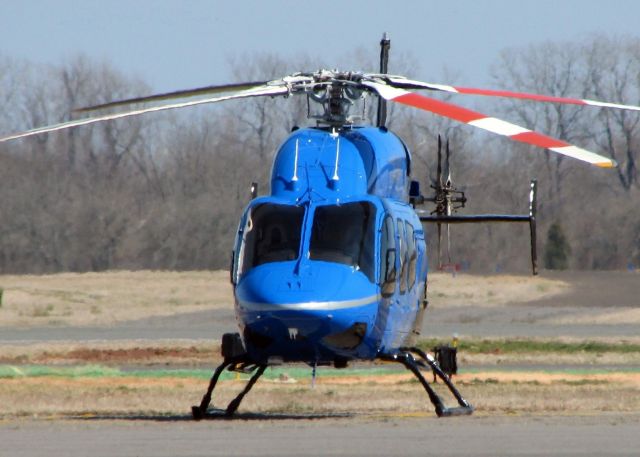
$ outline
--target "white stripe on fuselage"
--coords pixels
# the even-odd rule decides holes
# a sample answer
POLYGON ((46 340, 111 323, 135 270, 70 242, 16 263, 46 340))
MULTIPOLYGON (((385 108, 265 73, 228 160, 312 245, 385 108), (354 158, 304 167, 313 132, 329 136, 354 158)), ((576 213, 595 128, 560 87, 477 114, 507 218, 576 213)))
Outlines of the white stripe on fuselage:
POLYGON ((338 301, 308 302, 292 303, 267 303, 243 301, 238 299, 238 303, 241 310, 248 311, 327 311, 338 310, 367 305, 379 301, 381 296, 377 294, 357 299, 338 301))

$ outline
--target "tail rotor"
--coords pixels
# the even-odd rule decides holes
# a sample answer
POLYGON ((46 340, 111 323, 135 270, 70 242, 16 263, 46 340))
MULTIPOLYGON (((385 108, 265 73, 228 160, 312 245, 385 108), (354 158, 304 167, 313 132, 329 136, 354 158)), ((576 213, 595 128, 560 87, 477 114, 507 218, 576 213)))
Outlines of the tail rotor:
MULTIPOLYGON (((449 140, 447 138, 445 146, 444 168, 443 170, 442 143, 442 137, 438 134, 437 163, 436 179, 432 183, 430 187, 434 190, 434 195, 424 200, 435 203, 435 209, 429 213, 437 219, 443 217, 451 217, 459 208, 464 208, 467 200, 463 191, 459 191, 453 186, 451 164, 450 158, 451 152, 449 140)), ((442 256, 442 244, 443 220, 437 220, 438 242, 437 241, 438 263, 438 269, 443 269, 442 256)), ((449 223, 445 222, 447 249, 447 264, 451 264, 451 254, 450 227, 449 223)))

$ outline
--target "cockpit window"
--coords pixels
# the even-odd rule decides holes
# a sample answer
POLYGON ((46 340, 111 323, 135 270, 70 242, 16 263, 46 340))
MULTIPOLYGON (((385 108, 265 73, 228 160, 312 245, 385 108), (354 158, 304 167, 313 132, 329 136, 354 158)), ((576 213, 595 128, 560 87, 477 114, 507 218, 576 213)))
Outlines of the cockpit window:
POLYGON ((298 257, 304 212, 304 207, 272 204, 263 204, 252 208, 247 218, 243 233, 243 242, 241 248, 241 264, 238 269, 241 274, 256 266, 271 262, 294 260, 298 257))
POLYGON ((310 259, 344 264, 352 266, 361 271, 368 277, 371 282, 375 282, 374 250, 375 246, 374 234, 375 230, 375 207, 367 202, 357 202, 338 205, 321 206, 316 208, 314 217, 310 247, 310 259))

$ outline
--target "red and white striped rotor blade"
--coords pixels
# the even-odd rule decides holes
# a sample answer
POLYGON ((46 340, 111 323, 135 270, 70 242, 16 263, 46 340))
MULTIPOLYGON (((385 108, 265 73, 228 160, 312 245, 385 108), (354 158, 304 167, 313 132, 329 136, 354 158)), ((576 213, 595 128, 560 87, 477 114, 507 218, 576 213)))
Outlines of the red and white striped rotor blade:
POLYGON ((218 102, 227 100, 252 97, 286 95, 289 93, 289 88, 284 85, 266 85, 240 91, 230 95, 219 97, 211 97, 194 101, 168 104, 116 113, 96 116, 74 120, 62 123, 37 128, 0 137, 0 142, 31 136, 44 133, 67 129, 79 126, 105 121, 140 115, 147 113, 193 106, 218 102))
POLYGON ((594 100, 552 96, 543 95, 510 91, 485 89, 462 87, 430 83, 412 80, 401 77, 393 76, 386 78, 390 82, 393 87, 408 89, 426 89, 461 94, 512 98, 542 102, 559 103, 620 109, 636 111, 640 111, 640 106, 613 103, 594 100))
POLYGON ((536 132, 506 121, 452 104, 427 97, 420 94, 378 83, 365 81, 363 84, 375 90, 379 95, 385 99, 424 110, 504 136, 508 137, 513 140, 547 149, 604 168, 616 167, 615 161, 600 155, 551 137, 536 132))

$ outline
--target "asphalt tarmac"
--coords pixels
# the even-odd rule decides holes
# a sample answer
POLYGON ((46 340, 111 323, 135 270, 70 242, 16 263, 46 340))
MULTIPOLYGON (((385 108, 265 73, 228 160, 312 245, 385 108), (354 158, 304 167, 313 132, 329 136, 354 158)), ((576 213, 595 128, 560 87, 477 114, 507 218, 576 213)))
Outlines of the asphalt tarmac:
POLYGON ((377 419, 373 418, 317 419, 299 418, 279 420, 264 418, 249 420, 230 420, 194 422, 184 418, 123 420, 99 419, 0 423, 0 455, 10 457, 123 457, 136 456, 140 457, 285 456, 509 456, 638 456, 640 447, 640 416, 605 415, 596 417, 473 417, 438 419, 433 417, 377 419))

